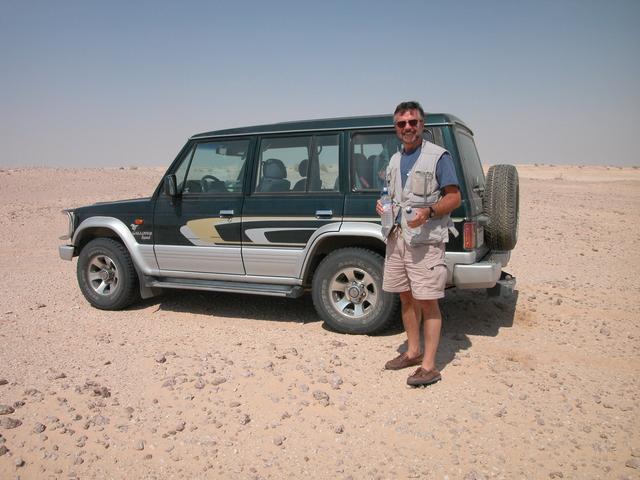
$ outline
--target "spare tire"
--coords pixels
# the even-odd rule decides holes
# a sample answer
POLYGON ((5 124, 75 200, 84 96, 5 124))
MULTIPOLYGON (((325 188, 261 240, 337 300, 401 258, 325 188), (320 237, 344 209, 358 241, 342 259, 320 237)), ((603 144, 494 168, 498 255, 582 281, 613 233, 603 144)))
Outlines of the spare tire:
POLYGON ((519 181, 517 169, 512 165, 494 165, 489 168, 486 176, 483 200, 484 213, 490 218, 489 223, 485 227, 485 242, 490 249, 497 250, 512 250, 515 246, 517 241, 519 214, 519 181))

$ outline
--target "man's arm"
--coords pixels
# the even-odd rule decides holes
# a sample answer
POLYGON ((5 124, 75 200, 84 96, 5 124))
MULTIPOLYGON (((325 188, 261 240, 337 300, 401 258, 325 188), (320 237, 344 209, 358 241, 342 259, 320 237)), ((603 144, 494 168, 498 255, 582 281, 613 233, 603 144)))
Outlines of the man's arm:
POLYGON ((415 228, 425 223, 428 219, 430 214, 430 210, 434 211, 434 217, 440 217, 449 213, 456 209, 461 203, 461 195, 458 186, 450 185, 443 188, 443 195, 437 203, 430 207, 414 209, 416 213, 413 220, 406 224, 411 228, 415 228))

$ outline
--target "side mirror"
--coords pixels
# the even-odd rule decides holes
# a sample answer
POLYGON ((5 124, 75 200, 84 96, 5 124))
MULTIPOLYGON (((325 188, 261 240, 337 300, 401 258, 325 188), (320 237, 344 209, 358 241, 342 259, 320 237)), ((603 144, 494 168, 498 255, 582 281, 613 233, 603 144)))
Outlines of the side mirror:
POLYGON ((163 190, 165 194, 171 197, 177 197, 177 183, 175 174, 171 174, 165 176, 163 180, 163 190))

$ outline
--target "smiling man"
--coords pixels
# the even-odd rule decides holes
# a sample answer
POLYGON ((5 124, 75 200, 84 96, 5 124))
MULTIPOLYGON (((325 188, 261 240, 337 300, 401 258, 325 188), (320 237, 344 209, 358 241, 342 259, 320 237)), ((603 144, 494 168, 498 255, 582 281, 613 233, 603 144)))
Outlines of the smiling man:
MULTIPOLYGON (((406 380, 410 386, 423 386, 438 382, 442 378, 436 367, 435 361, 442 323, 438 300, 444 296, 447 274, 444 255, 450 229, 455 231, 449 214, 461 204, 461 197, 452 157, 446 150, 423 139, 424 123, 424 111, 418 102, 400 102, 394 113, 394 122, 396 133, 403 146, 402 150, 393 155, 386 172, 386 182, 393 201, 393 211, 396 223, 387 236, 387 241, 383 285, 384 291, 400 293, 403 325, 407 334, 408 350, 385 364, 387 370, 396 370, 419 365, 418 369, 406 380), (420 322, 422 316, 424 335, 424 353, 420 344, 420 322), (411 217, 405 211, 409 206, 413 211, 411 217)), ((381 215, 382 207, 379 201, 375 210, 381 215)))

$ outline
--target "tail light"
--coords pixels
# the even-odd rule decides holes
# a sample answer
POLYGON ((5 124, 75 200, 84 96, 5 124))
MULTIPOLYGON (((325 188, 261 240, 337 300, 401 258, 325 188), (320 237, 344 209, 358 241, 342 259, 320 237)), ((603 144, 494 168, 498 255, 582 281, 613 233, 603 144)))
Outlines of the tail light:
POLYGON ((464 249, 469 250, 476 248, 477 238, 477 223, 473 221, 466 221, 463 226, 463 245, 464 249))
POLYGON ((484 228, 480 219, 480 222, 476 221, 468 221, 464 222, 463 227, 463 248, 466 250, 471 250, 479 248, 484 245, 484 228))

